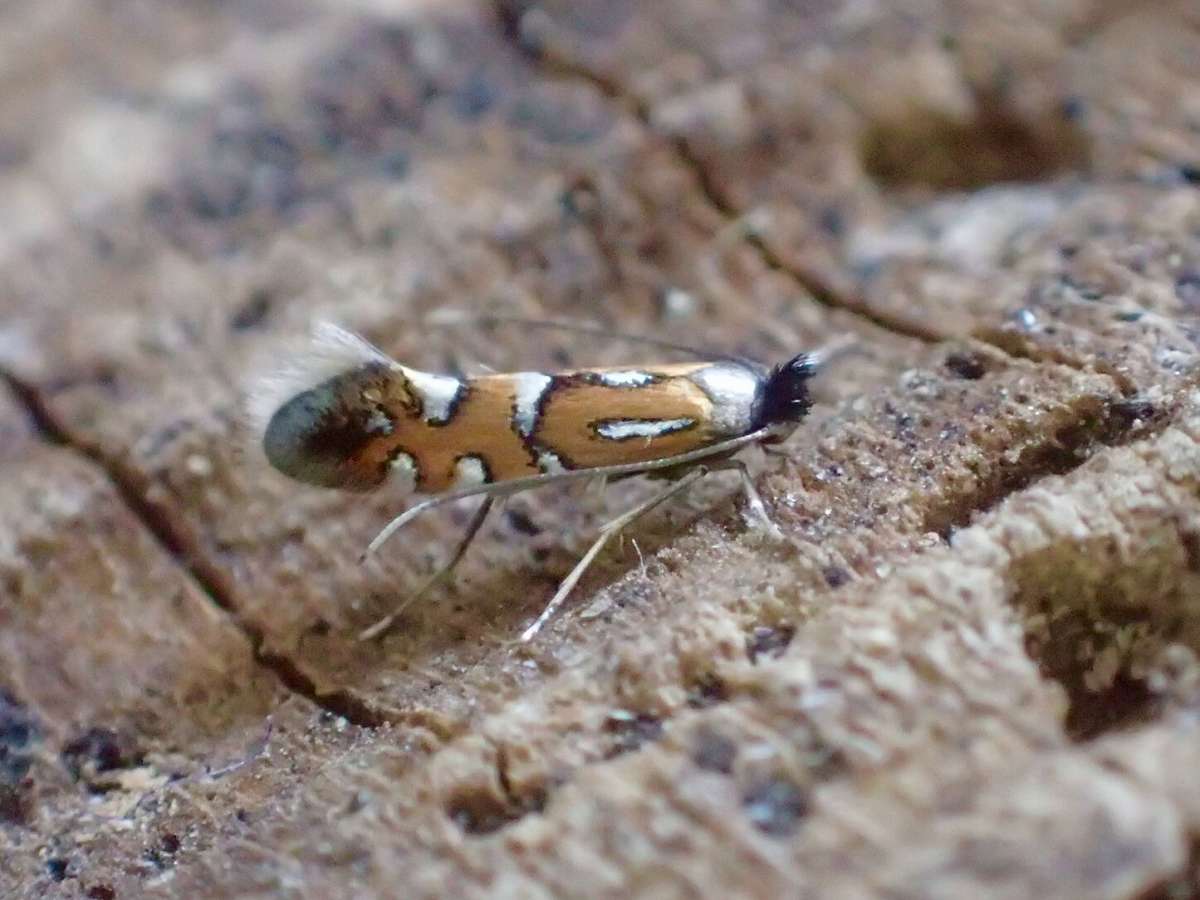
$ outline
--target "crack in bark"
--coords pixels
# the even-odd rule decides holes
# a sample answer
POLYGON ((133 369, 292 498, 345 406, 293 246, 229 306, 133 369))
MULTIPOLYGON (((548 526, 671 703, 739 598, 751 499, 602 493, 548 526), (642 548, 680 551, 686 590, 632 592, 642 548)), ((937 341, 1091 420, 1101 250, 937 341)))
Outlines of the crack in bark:
POLYGON ((1022 359, 1038 363, 1047 363, 1061 366, 1083 374, 1101 374, 1111 378, 1124 398, 1129 399, 1136 397, 1138 393, 1136 383, 1116 366, 1098 359, 1089 364, 1053 347, 1045 348, 1038 346, 1024 336, 1002 325, 994 326, 989 325, 975 329, 971 336, 980 341, 1014 359, 1022 359))
POLYGON ((1069 474, 1094 457, 1099 450, 1121 446, 1156 435, 1170 425, 1170 416, 1157 415, 1135 427, 1140 420, 1126 415, 1122 399, 1098 398, 1093 408, 1079 408, 1075 419, 1046 436, 1042 442, 1027 447, 1013 465, 1001 468, 984 480, 977 489, 959 497, 959 502, 949 499, 926 510, 923 520, 923 530, 937 533, 947 542, 955 530, 968 526, 976 516, 987 512, 1044 477, 1069 474))
MULTIPOLYGON (((584 81, 608 99, 629 110, 640 125, 650 133, 659 135, 672 150, 677 160, 694 178, 700 194, 707 204, 732 226, 747 215, 727 199, 710 170, 693 151, 685 137, 661 135, 654 127, 649 104, 629 91, 616 79, 595 71, 547 47, 531 48, 521 37, 520 13, 503 0, 493 0, 493 7, 502 35, 519 54, 544 73, 584 81)), ((877 327, 897 335, 931 343, 940 341, 942 336, 914 324, 873 311, 858 297, 846 296, 816 272, 800 268, 786 261, 758 234, 747 232, 742 238, 759 256, 765 266, 789 279, 823 306, 849 312, 877 327)))
POLYGON ((205 556, 192 529, 179 516, 147 499, 155 481, 127 463, 110 455, 98 443, 76 434, 54 413, 38 388, 10 372, 0 370, 0 377, 30 418, 41 439, 75 454, 100 470, 122 503, 141 524, 156 543, 198 589, 248 641, 255 662, 272 673, 288 691, 304 697, 322 709, 361 727, 376 728, 393 721, 386 713, 373 707, 359 696, 345 690, 321 691, 296 662, 287 656, 265 649, 265 634, 257 624, 246 619, 238 607, 235 590, 225 572, 205 556))
POLYGON ((471 789, 455 794, 446 805, 445 812, 467 835, 476 836, 490 835, 507 827, 533 812, 540 812, 545 806, 547 795, 544 790, 536 790, 524 797, 510 782, 508 752, 505 744, 485 736, 485 740, 494 754, 493 766, 499 795, 487 790, 471 789))

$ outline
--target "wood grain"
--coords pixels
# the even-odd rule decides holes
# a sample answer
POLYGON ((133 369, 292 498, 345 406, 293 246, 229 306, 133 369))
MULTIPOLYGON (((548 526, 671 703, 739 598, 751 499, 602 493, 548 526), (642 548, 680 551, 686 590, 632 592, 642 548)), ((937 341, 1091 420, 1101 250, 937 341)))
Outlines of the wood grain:
MULTIPOLYGON (((268 0, 239 4, 93 4, 8 3, 0 14, 0 893, 11 897, 536 896, 1176 897, 1196 894, 1200 683, 1200 398, 1197 394, 1200 222, 1193 99, 1200 88, 1197 17, 1190 3, 919 3, 519 2, 377 5, 268 0), (355 559, 401 498, 310 490, 277 477, 246 450, 241 391, 249 378, 292 352, 314 318, 339 321, 413 367, 547 370, 635 362, 644 352, 518 328, 418 329, 419 319, 445 309, 587 320, 771 361, 852 333, 860 349, 822 381, 812 419, 757 478, 785 541, 771 542, 744 522, 735 484, 716 477, 637 526, 599 562, 532 649, 513 644, 610 511, 595 500, 555 491, 514 499, 445 594, 409 609, 388 639, 363 645, 355 636, 419 584, 466 522, 467 508, 420 520, 368 567, 355 559)), ((614 511, 648 490, 634 480, 610 491, 614 511)))

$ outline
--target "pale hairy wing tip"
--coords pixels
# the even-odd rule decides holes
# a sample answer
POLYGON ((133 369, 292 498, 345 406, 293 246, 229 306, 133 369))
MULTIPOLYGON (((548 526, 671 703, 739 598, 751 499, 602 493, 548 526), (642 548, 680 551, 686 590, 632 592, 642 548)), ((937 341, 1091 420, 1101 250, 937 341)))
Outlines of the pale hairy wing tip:
POLYGON ((390 358, 367 340, 335 323, 325 320, 318 320, 311 326, 312 352, 318 356, 345 362, 354 365, 369 362, 391 362, 390 358))
POLYGON ((394 364, 390 357, 356 334, 334 323, 322 320, 313 323, 308 339, 293 339, 273 346, 268 356, 273 361, 250 374, 243 392, 242 425, 250 441, 260 441, 272 417, 288 400, 338 375, 370 363, 394 364))

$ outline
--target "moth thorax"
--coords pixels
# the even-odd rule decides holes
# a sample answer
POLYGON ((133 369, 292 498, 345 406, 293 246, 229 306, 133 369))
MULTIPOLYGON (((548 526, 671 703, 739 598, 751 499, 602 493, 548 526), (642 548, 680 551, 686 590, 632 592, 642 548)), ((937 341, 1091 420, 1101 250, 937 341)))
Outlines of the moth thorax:
POLYGON ((690 379, 700 387, 711 400, 712 406, 710 426, 713 431, 722 435, 736 436, 747 433, 756 427, 756 411, 765 381, 764 373, 747 364, 730 361, 712 364, 690 374, 690 379))

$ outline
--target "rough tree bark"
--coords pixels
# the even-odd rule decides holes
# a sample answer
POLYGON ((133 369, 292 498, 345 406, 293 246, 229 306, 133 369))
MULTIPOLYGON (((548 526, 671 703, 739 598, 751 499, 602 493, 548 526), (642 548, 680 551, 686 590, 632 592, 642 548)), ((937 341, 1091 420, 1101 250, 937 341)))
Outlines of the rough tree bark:
POLYGON ((665 2, 324 3, 156 4, 16 1, 0 10, 0 849, 4 896, 509 896, 1170 897, 1195 895, 1200 814, 1200 359, 1200 19, 1194 2, 665 2), (415 365, 549 365, 600 353, 579 337, 416 331, 415 318, 446 306, 594 319, 770 359, 851 332, 862 350, 823 381, 820 410, 758 482, 787 540, 771 543, 745 528, 732 484, 718 479, 640 524, 592 570, 567 610, 531 648, 513 645, 605 513, 596 503, 556 492, 516 499, 443 598, 411 608, 392 637, 364 645, 354 638, 421 577, 468 515, 460 509, 420 521, 380 560, 360 568, 355 557, 396 502, 299 489, 245 454, 238 395, 248 375, 282 357, 314 317, 341 320, 415 365))

